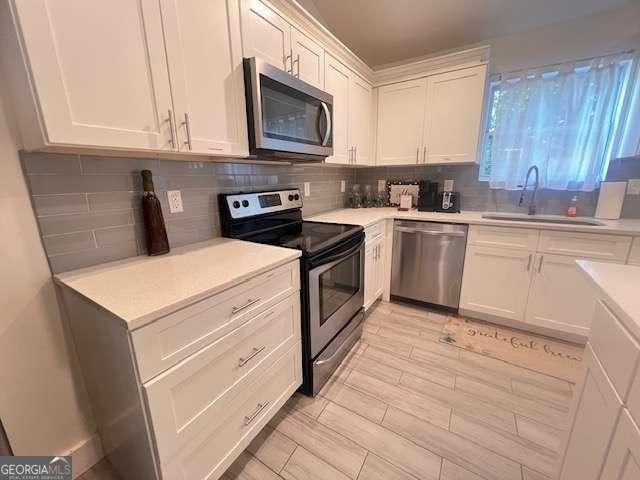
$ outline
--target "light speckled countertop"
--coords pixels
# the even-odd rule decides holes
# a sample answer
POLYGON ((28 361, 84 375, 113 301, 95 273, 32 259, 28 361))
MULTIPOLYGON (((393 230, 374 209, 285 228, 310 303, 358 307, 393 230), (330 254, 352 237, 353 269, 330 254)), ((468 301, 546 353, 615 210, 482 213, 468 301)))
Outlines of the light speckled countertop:
POLYGON ((640 266, 636 266, 579 260, 578 264, 583 270, 590 281, 604 298, 606 304, 631 333, 640 339, 640 266))
POLYGON ((254 276, 299 258, 302 253, 298 250, 223 238, 217 238, 210 241, 173 249, 170 254, 156 257, 142 256, 59 274, 54 277, 57 283, 72 289, 123 320, 127 328, 131 330, 138 328, 162 316, 175 311, 197 301, 241 283, 254 276))
MULTIPOLYGON (((383 219, 399 219, 485 225, 565 231, 572 231, 592 233, 627 235, 640 235, 640 219, 596 220, 604 224, 600 226, 568 225, 548 223, 509 221, 484 219, 482 215, 486 213, 494 214, 499 212, 463 212, 459 214, 454 214, 431 212, 420 212, 416 210, 404 211, 399 211, 394 207, 380 208, 342 209, 323 213, 304 219, 311 221, 361 225, 365 227, 372 225, 383 219)), ((551 218, 565 218, 560 216, 545 216, 551 218)))

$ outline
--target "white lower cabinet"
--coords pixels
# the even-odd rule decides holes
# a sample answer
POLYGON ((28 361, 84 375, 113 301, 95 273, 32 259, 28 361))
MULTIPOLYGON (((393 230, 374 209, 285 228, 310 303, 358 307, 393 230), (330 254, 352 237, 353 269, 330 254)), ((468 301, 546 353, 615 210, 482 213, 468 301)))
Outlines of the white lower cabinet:
POLYGON ((588 337, 595 307, 592 288, 576 263, 580 259, 592 258, 601 262, 604 257, 613 262, 623 262, 627 257, 631 242, 628 237, 610 235, 592 234, 472 225, 469 230, 461 295, 460 307, 465 314, 497 321, 504 319, 521 323, 525 326, 538 327, 544 333, 558 333, 570 340, 583 341, 588 337), (550 252, 565 251, 565 255, 550 252))
POLYGON ((470 245, 467 249, 464 268, 463 284, 461 293, 460 308, 467 312, 476 312, 487 315, 515 320, 521 320, 525 312, 531 278, 531 271, 533 260, 533 253, 526 251, 470 245))
POLYGON ((551 329, 565 331, 586 337, 588 334, 595 307, 595 300, 591 292, 591 287, 576 262, 580 258, 568 256, 536 254, 533 264, 533 277, 529 294, 525 318, 526 323, 551 329))
POLYGON ((627 410, 624 410, 618 423, 601 476, 601 480, 635 480, 640 479, 640 429, 627 410))
POLYGON ((608 378, 606 372, 588 344, 585 353, 586 375, 579 389, 576 393, 575 407, 575 414, 567 443, 567 447, 560 471, 560 480, 597 480, 612 435, 620 412, 622 408, 622 402, 608 378))
POLYGON ((365 284, 364 307, 366 311, 376 300, 382 296, 384 290, 385 278, 384 262, 385 256, 385 242, 384 223, 368 228, 365 232, 366 239, 365 252, 365 284))

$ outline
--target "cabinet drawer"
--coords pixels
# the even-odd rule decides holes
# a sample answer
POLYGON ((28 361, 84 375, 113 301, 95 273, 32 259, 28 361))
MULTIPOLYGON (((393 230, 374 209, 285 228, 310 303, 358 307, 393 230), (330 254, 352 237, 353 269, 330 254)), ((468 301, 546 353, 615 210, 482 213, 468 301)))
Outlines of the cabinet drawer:
POLYGON ((370 226, 365 229, 365 237, 366 241, 372 240, 384 233, 385 222, 384 220, 370 226))
POLYGON ((623 236, 596 234, 549 231, 542 231, 540 234, 540 241, 538 249, 540 252, 592 258, 604 259, 612 261, 616 261, 625 262, 630 248, 631 238, 623 236))
POLYGON ((300 341, 300 302, 298 294, 294 295, 275 306, 151 381, 144 386, 155 434, 158 453, 161 459, 169 459, 182 445, 225 413, 236 401, 238 394, 257 378, 262 377, 274 360, 300 341))
POLYGON ((299 290, 299 262, 295 261, 249 280, 244 283, 174 313, 132 332, 132 342, 141 379, 143 383, 241 325, 254 316, 299 290))
POLYGON ((166 479, 179 480, 202 480, 219 478, 240 453, 275 414, 302 383, 300 343, 299 341, 265 371, 245 388, 234 395, 231 402, 212 419, 201 432, 190 441, 170 460, 161 460, 162 477, 166 479))
POLYGON ((640 265, 640 237, 635 237, 632 244, 631 251, 629 256, 628 263, 636 265, 640 265))
POLYGON ((602 473, 598 480, 635 480, 640 479, 640 429, 627 410, 623 410, 618 423, 608 454, 602 473))
POLYGON ((469 227, 468 244, 480 246, 488 246, 535 251, 538 241, 539 234, 538 230, 501 227, 491 227, 473 225, 469 227))
POLYGON ((640 354, 640 346, 615 317, 602 301, 597 301, 596 308, 589 341, 596 355, 600 361, 620 397, 624 400, 627 395, 640 354))

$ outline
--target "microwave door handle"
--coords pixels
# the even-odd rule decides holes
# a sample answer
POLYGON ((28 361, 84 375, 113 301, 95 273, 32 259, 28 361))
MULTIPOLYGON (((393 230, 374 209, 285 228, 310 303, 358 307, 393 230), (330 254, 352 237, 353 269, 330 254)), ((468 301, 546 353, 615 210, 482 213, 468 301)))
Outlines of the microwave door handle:
POLYGON ((332 124, 331 117, 328 105, 324 102, 321 102, 321 106, 323 110, 324 114, 326 118, 326 130, 322 142, 322 146, 327 146, 331 133, 332 129, 332 124))

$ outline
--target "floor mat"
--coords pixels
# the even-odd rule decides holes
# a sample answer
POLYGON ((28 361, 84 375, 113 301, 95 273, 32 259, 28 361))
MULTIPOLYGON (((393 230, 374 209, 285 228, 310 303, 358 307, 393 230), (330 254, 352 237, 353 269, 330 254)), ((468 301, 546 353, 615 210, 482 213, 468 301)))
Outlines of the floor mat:
POLYGON ((472 352, 498 359, 526 368, 575 383, 579 380, 583 367, 583 347, 578 345, 532 334, 519 330, 459 317, 451 317, 444 327, 440 342, 447 343, 472 352))

